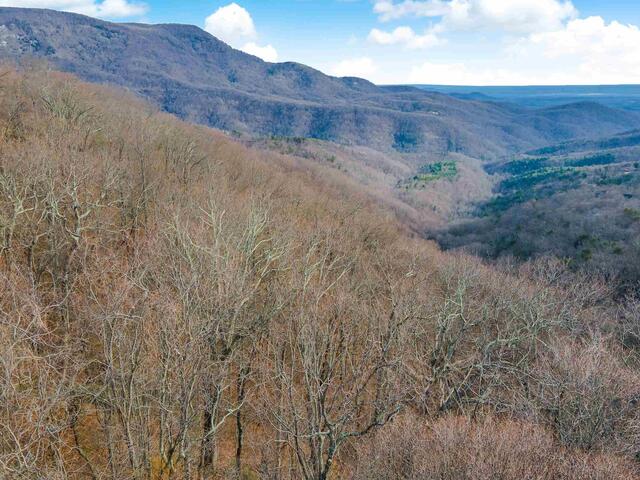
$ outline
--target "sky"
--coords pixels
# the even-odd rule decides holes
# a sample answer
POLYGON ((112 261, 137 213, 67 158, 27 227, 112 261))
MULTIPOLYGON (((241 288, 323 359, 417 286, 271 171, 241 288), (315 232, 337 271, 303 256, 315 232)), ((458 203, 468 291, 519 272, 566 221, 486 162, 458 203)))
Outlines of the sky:
POLYGON ((133 21, 149 23, 184 23, 197 25, 233 46, 269 61, 295 61, 309 65, 331 75, 363 77, 380 84, 503 85, 561 85, 640 84, 640 0, 234 0, 4 0, 0 0, 0 6, 44 7, 77 12, 113 21, 133 21))

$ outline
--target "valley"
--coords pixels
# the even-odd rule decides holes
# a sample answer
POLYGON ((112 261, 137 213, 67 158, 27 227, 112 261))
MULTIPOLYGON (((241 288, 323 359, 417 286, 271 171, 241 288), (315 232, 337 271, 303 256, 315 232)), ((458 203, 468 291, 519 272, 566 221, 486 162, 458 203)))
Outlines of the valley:
POLYGON ((485 169, 495 180, 494 195, 489 201, 478 203, 472 219, 457 222, 440 234, 439 242, 448 247, 459 247, 463 245, 479 254, 494 258, 508 256, 523 259, 544 255, 551 255, 569 260, 572 265, 587 270, 598 270, 611 276, 630 288, 635 288, 639 279, 640 227, 638 223, 640 208, 640 138, 636 130, 615 136, 592 140, 574 141, 533 151, 509 161, 486 164, 485 169))
MULTIPOLYGON (((594 256, 566 246, 575 243, 587 226, 572 227, 566 218, 554 220, 553 236, 537 246, 531 235, 515 236, 529 219, 532 202, 562 202, 569 211, 576 195, 597 199, 585 213, 597 224, 605 217, 604 205, 613 201, 612 193, 592 192, 594 183, 578 179, 586 168, 566 167, 555 161, 546 174, 530 172, 523 189, 508 187, 510 180, 500 179, 497 165, 532 151, 544 152, 549 148, 575 148, 575 141, 594 154, 610 148, 587 143, 609 134, 615 142, 628 140, 614 135, 640 127, 640 115, 634 108, 632 87, 605 88, 600 93, 618 101, 598 103, 587 89, 568 88, 564 96, 555 89, 486 89, 488 98, 465 95, 461 88, 440 88, 442 92, 406 86, 377 86, 360 78, 334 78, 296 63, 271 64, 235 50, 200 29, 184 25, 114 24, 78 15, 42 10, 0 8, 0 59, 16 62, 39 61, 87 80, 128 88, 167 112, 187 120, 224 130, 248 145, 316 160, 346 174, 368 190, 375 200, 395 212, 415 233, 439 240, 446 247, 470 247, 473 252, 492 258, 507 253, 526 259, 546 252, 575 259, 594 256), (463 221, 481 213, 480 223, 463 221), (549 97, 567 101, 548 104, 549 97), (462 233, 467 227, 474 232, 469 236, 462 233), (555 188, 564 194, 553 197, 555 188)), ((620 252, 635 251, 632 244, 621 246, 617 235, 608 248, 620 252)), ((601 264, 618 273, 617 257, 606 254, 601 264)), ((632 160, 633 153, 618 147, 617 158, 632 160)), ((635 207, 635 200, 622 197, 625 204, 616 210, 635 207)), ((633 189, 634 183, 609 189, 633 189)), ((618 195, 636 195, 625 191, 618 195)))

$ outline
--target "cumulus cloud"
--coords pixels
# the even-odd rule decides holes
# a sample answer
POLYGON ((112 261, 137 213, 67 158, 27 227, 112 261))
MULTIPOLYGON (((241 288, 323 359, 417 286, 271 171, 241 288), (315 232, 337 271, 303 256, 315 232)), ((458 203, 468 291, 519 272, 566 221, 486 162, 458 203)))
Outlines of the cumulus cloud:
POLYGON ((221 7, 205 19, 205 30, 221 40, 232 46, 269 62, 275 62, 278 58, 277 50, 271 45, 259 45, 256 41, 258 36, 254 21, 250 13, 244 8, 236 3, 232 3, 225 6, 221 7))
POLYGON ((371 58, 367 57, 359 57, 361 58, 346 59, 335 65, 331 68, 330 73, 335 76, 342 77, 356 77, 367 78, 372 76, 378 70, 377 67, 371 58))
POLYGON ((609 55, 619 53, 622 57, 637 61, 640 57, 640 29, 634 25, 627 25, 614 21, 607 24, 603 18, 598 16, 593 16, 583 19, 578 19, 568 22, 566 26, 559 30, 534 34, 529 37, 526 42, 536 45, 542 45, 549 56, 554 57, 565 55, 609 55))
POLYGON ((256 38, 257 34, 253 19, 250 14, 246 9, 235 3, 221 7, 205 19, 205 30, 225 42, 232 45, 240 41, 245 41, 256 38))
POLYGON ((249 42, 242 47, 242 50, 245 52, 258 57, 268 62, 277 62, 278 58, 278 54, 276 49, 272 45, 260 46, 253 42, 249 42))
POLYGON ((571 1, 567 0, 405 0, 398 2, 391 0, 376 0, 374 4, 374 11, 383 22, 408 17, 439 18, 439 27, 451 30, 500 30, 519 33, 527 33, 552 30, 558 28, 566 21, 577 16, 577 11, 571 1))
POLYGON ((117 19, 118 18, 126 18, 142 16, 148 12, 149 8, 145 3, 130 2, 127 0, 105 0, 101 1, 93 0, 0 0, 0 7, 46 8, 88 15, 93 17, 117 19))
POLYGON ((576 19, 569 22, 564 27, 554 31, 537 33, 519 41, 511 50, 512 55, 522 58, 541 57, 550 62, 556 62, 559 68, 573 68, 576 79, 593 83, 640 83, 640 28, 635 25, 626 25, 615 21, 608 23, 601 17, 593 16, 582 19, 576 19))
POLYGON ((543 84, 553 85, 572 84, 640 84, 640 27, 633 25, 626 25, 615 21, 608 23, 601 17, 593 16, 586 18, 572 20, 557 30, 532 34, 521 38, 494 58, 486 60, 482 64, 425 62, 413 67, 409 74, 409 83, 471 85, 520 85, 543 84))
POLYGON ((373 43, 380 45, 400 45, 410 49, 420 49, 432 47, 439 45, 443 43, 438 37, 436 31, 428 31, 421 35, 416 33, 412 28, 405 26, 401 26, 392 31, 388 32, 375 28, 369 33, 368 40, 373 43))
MULTIPOLYGON (((437 44, 439 37, 464 32, 489 32, 502 34, 502 47, 488 52, 481 61, 468 60, 445 63, 428 61, 413 66, 406 75, 411 83, 476 85, 580 84, 640 83, 640 27, 615 21, 609 22, 598 16, 581 18, 571 0, 374 0, 374 10, 382 21, 392 21, 410 17, 431 20, 431 25, 424 35, 432 34, 435 38, 425 39, 422 45, 437 44)), ((420 36, 408 27, 399 27, 391 31, 373 29, 368 39, 376 44, 418 47, 420 36)))

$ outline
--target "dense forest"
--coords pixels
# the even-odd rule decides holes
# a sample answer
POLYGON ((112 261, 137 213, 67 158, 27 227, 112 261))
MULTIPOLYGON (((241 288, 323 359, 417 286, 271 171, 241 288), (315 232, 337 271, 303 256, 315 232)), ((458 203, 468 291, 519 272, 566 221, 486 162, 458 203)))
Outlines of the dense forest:
MULTIPOLYGON (((561 261, 546 257, 518 265, 489 266, 469 255, 441 252, 435 244, 412 235, 372 194, 335 168, 269 151, 248 148, 212 129, 186 124, 123 92, 87 84, 37 66, 20 72, 5 67, 0 81, 0 477, 8 479, 412 479, 629 479, 639 474, 640 436, 640 299, 631 296, 621 301, 602 277, 574 273, 561 261)), ((422 175, 441 175, 432 169, 422 175)))
POLYGON ((493 259, 511 257, 522 260, 543 255, 553 255, 567 260, 573 268, 591 272, 598 271, 607 277, 611 283, 617 283, 620 291, 638 291, 640 284, 640 140, 636 131, 593 141, 577 141, 550 147, 484 166, 494 182, 494 195, 485 201, 477 203, 471 214, 446 226, 435 236, 445 248, 463 247, 470 251, 493 259))

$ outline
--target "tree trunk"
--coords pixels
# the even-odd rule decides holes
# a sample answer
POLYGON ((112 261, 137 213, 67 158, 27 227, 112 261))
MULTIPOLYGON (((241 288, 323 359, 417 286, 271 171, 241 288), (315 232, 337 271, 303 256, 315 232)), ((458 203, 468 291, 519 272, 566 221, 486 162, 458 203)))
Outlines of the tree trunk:
MULTIPOLYGON (((242 409, 240 406, 236 414, 236 447, 235 462, 238 479, 242 477, 242 466, 241 461, 243 445, 243 440, 244 428, 242 420, 242 409)), ((239 373, 237 385, 237 395, 238 405, 241 406, 244 402, 246 391, 245 389, 246 385, 246 379, 249 373, 249 368, 247 367, 241 369, 239 373)))

